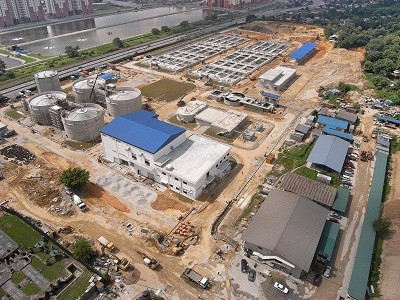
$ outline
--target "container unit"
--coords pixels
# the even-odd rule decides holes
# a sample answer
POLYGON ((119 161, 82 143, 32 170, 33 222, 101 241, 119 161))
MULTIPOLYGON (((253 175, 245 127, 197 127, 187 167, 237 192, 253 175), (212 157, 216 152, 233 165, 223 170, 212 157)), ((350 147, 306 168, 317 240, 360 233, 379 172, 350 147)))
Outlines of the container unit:
POLYGON ((106 98, 106 103, 108 111, 112 117, 116 117, 120 115, 129 113, 137 111, 142 109, 141 92, 139 89, 133 88, 122 88, 116 90, 110 95, 106 98))
POLYGON ((81 105, 77 108, 71 111, 64 111, 62 115, 62 121, 65 131, 66 135, 68 139, 83 142, 87 142, 92 141, 99 137, 100 133, 100 129, 105 125, 104 120, 104 109, 100 105, 91 103, 86 103, 81 105))
POLYGON ((37 73, 36 72, 34 76, 36 85, 39 92, 40 93, 50 91, 62 91, 58 74, 58 72, 54 70, 46 70, 37 73))
POLYGON ((62 111, 62 107, 57 105, 50 107, 50 117, 52 126, 59 129, 63 129, 63 125, 61 115, 62 111))
POLYGON ((106 83, 104 79, 98 78, 97 79, 93 78, 85 78, 75 81, 72 89, 74 96, 76 103, 90 103, 97 102, 104 103, 106 96, 106 83))
POLYGON ((29 109, 31 116, 32 121, 38 124, 43 125, 51 125, 50 108, 58 104, 58 103, 66 100, 67 96, 64 92, 54 91, 50 91, 48 92, 42 93, 32 96, 29 100, 29 109))

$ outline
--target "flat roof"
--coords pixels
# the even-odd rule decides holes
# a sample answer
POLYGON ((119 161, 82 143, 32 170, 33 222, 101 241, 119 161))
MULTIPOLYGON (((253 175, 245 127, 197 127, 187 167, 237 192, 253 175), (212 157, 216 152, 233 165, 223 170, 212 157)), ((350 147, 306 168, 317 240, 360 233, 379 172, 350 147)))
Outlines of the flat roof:
POLYGON ((330 221, 326 221, 323 231, 321 235, 321 238, 317 247, 317 252, 322 252, 323 254, 327 254, 327 258, 329 261, 333 258, 332 257, 338 234, 340 228, 340 224, 330 221))
POLYGON ((269 81, 275 85, 279 85, 278 86, 282 84, 296 73, 296 69, 279 66, 277 68, 271 69, 264 73, 258 78, 261 79, 269 81))
POLYGON ((229 132, 236 128, 240 124, 248 117, 246 114, 231 110, 225 111, 221 109, 217 109, 212 107, 208 107, 195 116, 195 119, 201 121, 206 122, 215 127, 221 128, 229 132))
POLYGON ((311 126, 310 125, 302 124, 298 124, 295 129, 295 131, 296 131, 306 134, 311 130, 311 126))
POLYGON ((317 47, 317 44, 310 42, 304 43, 301 47, 294 51, 290 54, 290 57, 296 59, 296 60, 300 60, 302 59, 311 52, 317 47))
POLYGON ((310 154, 307 159, 307 163, 308 162, 325 166, 340 173, 343 167, 344 162, 347 154, 350 143, 338 137, 330 135, 320 135, 317 140, 310 154))
POLYGON ((342 187, 338 187, 337 190, 337 194, 334 202, 332 206, 332 209, 339 212, 344 213, 346 212, 347 207, 350 196, 350 190, 342 187))
POLYGON ((192 135, 171 152, 165 156, 162 157, 157 161, 163 169, 170 174, 186 180, 192 183, 196 183, 198 181, 214 166, 230 151, 231 147, 227 145, 199 135, 192 135), (166 170, 166 166, 173 166, 173 171, 166 170))
POLYGON ((336 128, 347 129, 349 125, 350 124, 346 121, 340 120, 326 116, 320 116, 322 115, 318 116, 317 123, 319 123, 327 125, 331 127, 332 128, 336 128))
POLYGON ((250 223, 243 235, 242 239, 247 242, 273 251, 295 265, 306 271, 309 271, 318 243, 320 239, 329 210, 319 205, 307 198, 297 194, 278 190, 271 190, 269 194, 250 223))
POLYGON ((323 128, 323 132, 329 135, 337 136, 338 137, 342 138, 346 140, 352 141, 354 138, 352 134, 340 131, 330 127, 328 125, 323 128))
POLYGON ((335 199, 337 192, 336 188, 332 187, 328 185, 294 173, 288 173, 283 179, 280 187, 285 190, 291 192, 299 194, 312 200, 318 203, 331 207, 335 199))
POLYGON ((382 199, 388 158, 388 154, 378 151, 377 153, 375 167, 367 205, 356 254, 348 291, 348 294, 355 299, 360 300, 365 299, 367 289, 371 263, 375 240, 376 231, 373 228, 373 222, 379 217, 380 213, 382 199))
POLYGON ((132 113, 119 116, 102 128, 100 132, 107 135, 148 152, 154 154, 179 136, 185 133, 185 129, 165 122, 157 120, 158 114, 144 110, 139 110, 139 111, 132 113))

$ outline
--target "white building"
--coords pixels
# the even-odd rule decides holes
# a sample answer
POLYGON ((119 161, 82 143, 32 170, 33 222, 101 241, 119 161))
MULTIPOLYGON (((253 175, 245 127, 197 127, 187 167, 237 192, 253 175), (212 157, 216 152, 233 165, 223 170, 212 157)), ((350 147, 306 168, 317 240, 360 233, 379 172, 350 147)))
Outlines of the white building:
POLYGON ((288 87, 288 86, 295 77, 296 75, 296 71, 295 69, 279 66, 277 67, 269 70, 263 74, 259 77, 259 83, 264 87, 272 90, 276 90, 279 91, 284 89, 288 87))
POLYGON ((156 114, 144 110, 120 116, 115 119, 101 130, 105 159, 128 166, 135 173, 149 178, 168 187, 176 192, 193 199, 197 199, 211 182, 218 178, 224 178, 230 170, 229 155, 231 147, 196 134, 186 138, 185 129, 159 120, 156 114))

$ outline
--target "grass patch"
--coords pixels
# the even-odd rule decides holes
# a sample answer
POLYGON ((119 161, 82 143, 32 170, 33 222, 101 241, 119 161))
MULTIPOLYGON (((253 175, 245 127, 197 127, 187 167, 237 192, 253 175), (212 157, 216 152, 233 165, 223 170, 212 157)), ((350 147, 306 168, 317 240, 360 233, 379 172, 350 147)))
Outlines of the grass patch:
POLYGON ((89 149, 96 145, 96 143, 92 142, 80 142, 68 140, 67 140, 63 142, 63 144, 73 149, 74 150, 84 150, 89 149))
POLYGON ((335 108, 339 108, 340 104, 340 102, 335 98, 337 97, 329 97, 328 99, 328 103, 329 103, 335 106, 335 108))
POLYGON ((14 272, 12 275, 11 280, 14 284, 18 285, 21 282, 26 278, 25 274, 21 272, 14 272))
POLYGON ((6 110, 6 115, 9 116, 9 117, 17 120, 26 117, 16 109, 12 109, 7 111, 6 110))
POLYGON ((31 265, 35 268, 39 270, 41 270, 41 274, 47 279, 50 281, 53 281, 59 278, 64 276, 66 273, 65 267, 64 260, 57 261, 47 266, 42 260, 35 256, 32 260, 31 265))
POLYGON ((38 294, 41 290, 38 286, 33 283, 29 282, 23 286, 21 290, 25 295, 30 296, 38 294))
POLYGON ((235 133, 232 137, 228 137, 216 134, 211 128, 208 128, 203 134, 213 138, 218 139, 222 141, 230 144, 238 137, 239 133, 235 133))
POLYGON ((251 212, 252 212, 260 206, 263 201, 263 197, 260 194, 256 193, 251 198, 250 202, 246 208, 244 209, 239 217, 236 221, 234 225, 236 228, 244 218, 248 219, 249 216, 251 212))
POLYGON ((58 300, 65 300, 76 299, 80 297, 85 291, 89 284, 89 280, 91 276, 90 272, 86 270, 83 274, 65 290, 60 294, 57 297, 58 300))
POLYGON ((382 252, 383 244, 383 239, 377 236, 375 241, 374 248, 371 265, 369 277, 369 283, 373 285, 375 293, 374 292, 373 297, 380 297, 379 283, 380 277, 381 256, 382 252))
POLYGON ((182 122, 177 119, 176 115, 175 115, 168 119, 168 121, 176 125, 187 128, 188 129, 192 130, 198 126, 197 123, 193 122, 194 123, 186 123, 182 122))
POLYGON ((317 176, 318 172, 316 170, 310 169, 304 166, 301 167, 294 172, 297 173, 299 175, 315 180, 317 179, 317 176))
POLYGON ((176 100, 186 95, 196 87, 194 84, 190 83, 179 82, 174 80, 166 79, 162 79, 160 80, 140 88, 141 91, 144 96, 153 98, 159 100, 168 102, 176 100))
POLYGON ((0 298, 1 298, 6 295, 6 292, 4 290, 0 289, 0 298))
POLYGON ((313 147, 313 143, 308 143, 310 144, 305 144, 300 146, 296 146, 289 149, 284 150, 282 153, 280 153, 275 161, 275 164, 283 166, 285 173, 301 166, 305 164, 310 153, 313 147))
POLYGON ((400 149, 400 144, 398 138, 398 136, 396 135, 392 135, 392 138, 390 144, 390 154, 394 154, 398 152, 400 149))
POLYGON ((10 215, 6 215, 0 219, 0 229, 4 231, 9 237, 17 243, 22 245, 23 249, 28 249, 29 247, 34 246, 37 241, 41 239, 41 235, 17 217, 10 215))
POLYGON ((18 58, 24 60, 25 63, 30 63, 35 62, 38 60, 34 58, 27 55, 20 55, 22 56, 18 56, 18 58))

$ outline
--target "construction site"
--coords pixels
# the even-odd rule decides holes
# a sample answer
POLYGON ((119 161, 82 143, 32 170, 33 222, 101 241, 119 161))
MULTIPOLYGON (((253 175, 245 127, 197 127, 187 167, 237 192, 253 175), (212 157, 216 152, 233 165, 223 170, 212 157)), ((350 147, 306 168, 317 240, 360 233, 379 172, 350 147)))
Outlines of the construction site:
MULTIPOLYGON (((259 33, 248 28, 235 28, 211 37, 203 37, 189 43, 181 44, 111 66, 102 72, 112 73, 114 79, 111 83, 96 73, 89 73, 77 80, 58 81, 54 71, 36 76, 40 93, 23 97, 22 101, 1 109, 1 122, 18 132, 0 145, 0 198, 8 207, 52 226, 56 230, 70 226, 73 233, 59 233, 60 239, 70 246, 80 237, 88 238, 99 255, 95 267, 107 271, 113 265, 113 282, 111 290, 122 299, 136 299, 144 290, 143 286, 161 296, 179 299, 228 299, 240 295, 247 299, 255 299, 251 292, 235 294, 241 288, 238 282, 227 283, 231 270, 230 263, 240 249, 237 221, 273 166, 265 161, 271 155, 275 157, 301 119, 321 105, 317 90, 321 86, 333 86, 344 80, 362 88, 364 84, 360 63, 363 53, 335 48, 322 37, 323 30, 314 26, 256 22, 266 30, 259 33), (142 158, 133 147, 117 145, 118 159, 110 160, 105 156, 104 128, 123 119, 144 126, 154 122, 172 130, 181 144, 162 143, 143 164, 158 170, 160 178, 148 176, 134 166, 142 158), (186 173, 184 152, 201 156, 201 149, 208 140, 218 148, 218 158, 203 150, 204 159, 210 166, 210 175, 205 163, 199 163, 195 173, 204 173, 205 185, 201 193, 185 194, 185 184, 192 184, 181 174, 186 173), (79 196, 88 209, 82 212, 58 180, 62 171, 76 165, 90 171, 90 182, 79 196), (259 83, 259 76, 279 66, 295 69, 297 77, 280 91, 259 83), (308 41, 317 43, 317 51, 307 60, 300 64, 291 62, 289 55, 308 41), (134 119, 129 114, 142 113, 142 109, 154 115, 134 119), (151 96, 146 96, 151 86, 151 96), (167 175, 169 182, 163 182, 167 175), (187 136, 183 141, 182 132, 187 136)), ((139 145, 145 156, 150 150, 139 145)))

